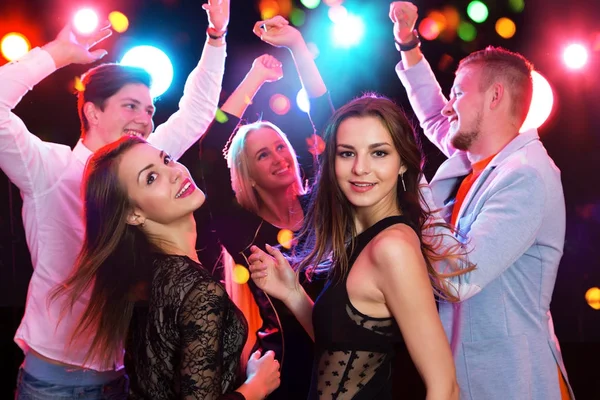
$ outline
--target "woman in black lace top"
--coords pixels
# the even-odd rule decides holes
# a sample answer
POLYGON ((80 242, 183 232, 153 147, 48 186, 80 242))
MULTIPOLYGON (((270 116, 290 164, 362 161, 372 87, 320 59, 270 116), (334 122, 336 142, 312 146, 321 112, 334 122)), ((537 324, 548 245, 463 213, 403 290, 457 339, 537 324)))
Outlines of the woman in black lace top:
POLYGON ((279 385, 279 365, 271 351, 260 358, 256 352, 248 363, 247 378, 244 384, 239 370, 241 350, 246 339, 247 327, 243 315, 231 301, 222 285, 199 265, 195 249, 196 232, 193 212, 203 204, 205 196, 196 186, 186 168, 139 137, 128 136, 100 149, 89 159, 84 176, 84 197, 86 230, 83 247, 73 274, 63 286, 72 303, 91 286, 91 300, 76 329, 75 334, 97 332, 88 357, 109 364, 118 358, 117 353, 126 342, 125 366, 130 378, 130 397, 136 399, 262 399, 279 385), (109 326, 113 329, 98 330, 97 326, 109 326))
POLYGON ((392 399, 391 370, 395 344, 403 340, 427 388, 427 399, 458 399, 458 388, 450 348, 437 313, 434 294, 451 301, 456 300, 442 279, 447 275, 438 274, 431 263, 442 258, 452 259, 461 248, 446 249, 442 254, 432 243, 440 243, 422 236, 427 230, 429 211, 423 208, 420 196, 419 183, 422 176, 422 156, 413 129, 400 109, 390 100, 369 95, 350 102, 335 113, 325 133, 326 147, 306 219, 306 252, 297 270, 311 268, 329 257, 333 261, 327 285, 314 304, 298 284, 296 275, 279 251, 267 245, 270 255, 255 247, 250 258, 252 277, 257 285, 286 304, 315 340, 316 354, 309 399, 392 399))
MULTIPOLYGON (((230 253, 237 265, 248 266, 246 259, 250 254, 250 247, 254 244, 262 246, 266 243, 275 243, 281 230, 297 231, 302 224, 307 203, 304 186, 295 152, 284 133, 272 123, 262 121, 242 126, 232 135, 248 104, 263 83, 275 81, 282 77, 282 65, 271 56, 265 55, 256 59, 246 77, 221 108, 227 118, 226 122, 214 122, 200 141, 200 160, 207 196, 207 202, 212 218, 212 229, 225 249, 230 253), (222 156, 231 137, 227 160, 222 156)), ((268 398, 290 400, 304 400, 308 391, 314 350, 312 341, 290 311, 279 300, 268 297, 250 281, 248 285, 260 313, 263 325, 250 335, 256 336, 256 348, 274 351, 282 366, 281 386, 268 398)), ((281 16, 255 24, 263 40, 275 45, 290 48, 303 85, 311 101, 310 117, 315 132, 319 132, 333 111, 326 87, 299 31, 292 27, 281 16)), ((316 296, 324 282, 315 279, 311 282, 303 281, 305 288, 316 296)))

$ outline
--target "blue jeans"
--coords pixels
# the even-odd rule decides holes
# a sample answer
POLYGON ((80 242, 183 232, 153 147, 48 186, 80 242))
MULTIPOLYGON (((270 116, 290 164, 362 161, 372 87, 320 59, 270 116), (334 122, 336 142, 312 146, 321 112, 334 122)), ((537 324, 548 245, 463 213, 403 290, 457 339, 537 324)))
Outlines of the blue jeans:
POLYGON ((72 386, 54 384, 45 382, 36 378, 29 374, 22 368, 20 368, 17 382, 17 386, 15 400, 69 400, 73 399, 90 400, 123 400, 127 399, 129 388, 129 380, 126 374, 112 381, 102 385, 72 386))

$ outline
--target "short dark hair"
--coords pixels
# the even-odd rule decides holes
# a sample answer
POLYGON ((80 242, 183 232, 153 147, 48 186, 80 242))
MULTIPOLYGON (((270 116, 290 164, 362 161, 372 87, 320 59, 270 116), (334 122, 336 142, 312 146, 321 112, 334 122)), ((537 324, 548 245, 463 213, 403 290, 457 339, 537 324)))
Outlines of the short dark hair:
POLYGON ((479 67, 481 72, 480 89, 485 91, 493 84, 495 80, 500 79, 509 87, 513 104, 513 114, 522 123, 526 119, 531 103, 533 91, 533 84, 531 74, 534 66, 525 57, 518 53, 510 51, 500 47, 487 46, 489 47, 472 53, 459 62, 458 71, 459 69, 472 66, 479 67))
POLYGON ((83 90, 78 91, 78 111, 81 123, 81 135, 83 138, 89 129, 89 123, 83 110, 84 105, 88 102, 92 102, 98 109, 104 110, 106 100, 118 92, 124 86, 128 84, 142 84, 150 88, 151 84, 151 76, 145 69, 138 67, 128 66, 112 63, 106 63, 90 69, 82 77, 83 90))

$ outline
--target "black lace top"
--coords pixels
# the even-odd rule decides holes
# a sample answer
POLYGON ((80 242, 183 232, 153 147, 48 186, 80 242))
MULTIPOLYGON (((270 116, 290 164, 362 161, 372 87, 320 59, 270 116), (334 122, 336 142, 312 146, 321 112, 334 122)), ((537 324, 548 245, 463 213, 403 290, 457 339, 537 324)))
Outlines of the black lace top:
POLYGON ((216 281, 199 264, 184 256, 157 255, 154 264, 154 272, 148 301, 136 304, 130 327, 126 348, 125 366, 130 379, 130 399, 243 399, 239 393, 231 394, 240 384, 239 360, 247 333, 246 322, 243 315, 230 299, 222 285, 216 281))
MULTIPOLYGON (((359 400, 372 399, 383 400, 392 398, 392 361, 395 353, 394 349, 397 344, 403 342, 400 330, 394 318, 374 318, 361 313, 351 304, 346 287, 347 274, 339 279, 331 278, 314 305, 312 318, 314 327, 316 354, 309 399, 350 399, 359 400)), ((400 223, 407 223, 403 216, 396 216, 383 219, 360 234, 355 239, 354 251, 349 254, 349 270, 363 249, 376 235, 389 226, 400 223)))
MULTIPOLYGON (((224 112, 228 119, 225 123, 214 122, 199 141, 200 157, 191 166, 191 170, 197 172, 200 179, 196 178, 196 182, 202 182, 206 195, 206 205, 195 214, 197 222, 205 218, 198 213, 210 210, 211 215, 209 220, 202 223, 197 223, 197 227, 210 226, 212 231, 207 233, 198 233, 198 248, 203 249, 207 244, 216 239, 226 248, 238 265, 247 266, 246 258, 251 255, 250 248, 253 244, 263 249, 266 244, 277 245, 280 229, 239 205, 232 189, 230 172, 222 152, 239 122, 239 118, 224 112)), ((312 340, 291 312, 279 300, 270 298, 249 279, 248 285, 257 304, 263 324, 258 332, 253 332, 257 340, 253 350, 260 349, 263 353, 272 349, 281 364, 281 386, 270 395, 268 399, 297 400, 306 400, 309 386, 314 349, 312 340)), ((310 117, 315 132, 320 133, 333 110, 328 93, 318 98, 311 99, 310 117)), ((324 284, 324 279, 316 278, 311 281, 303 280, 303 286, 312 298, 316 298, 324 284)), ((208 270, 215 264, 214 255, 210 255, 210 251, 201 251, 197 253, 208 270)), ((299 159, 303 168, 309 170, 314 168, 312 156, 299 159)), ((299 196, 304 209, 308 201, 307 196, 299 196)), ((218 271, 212 274, 218 279, 224 279, 223 275, 218 271)))

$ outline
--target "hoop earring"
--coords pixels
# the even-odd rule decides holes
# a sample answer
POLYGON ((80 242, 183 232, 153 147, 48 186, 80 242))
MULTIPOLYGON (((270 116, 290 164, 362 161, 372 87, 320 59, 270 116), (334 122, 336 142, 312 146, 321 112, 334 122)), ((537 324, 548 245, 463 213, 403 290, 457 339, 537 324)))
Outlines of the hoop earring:
POLYGON ((402 186, 405 192, 406 192, 406 188, 404 179, 403 178, 403 173, 400 175, 401 177, 402 186))

